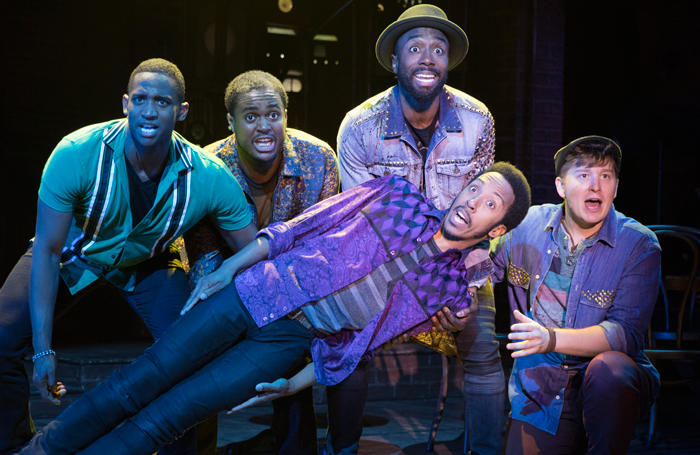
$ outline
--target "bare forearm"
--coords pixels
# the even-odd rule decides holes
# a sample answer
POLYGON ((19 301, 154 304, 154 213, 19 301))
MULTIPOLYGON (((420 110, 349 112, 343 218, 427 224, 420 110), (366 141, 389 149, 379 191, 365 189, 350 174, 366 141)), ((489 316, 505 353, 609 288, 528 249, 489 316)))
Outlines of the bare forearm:
POLYGON ((220 268, 228 273, 232 276, 246 269, 259 262, 267 259, 270 251, 269 244, 267 237, 261 236, 254 240, 239 252, 225 261, 220 268))
POLYGON ((554 329, 556 334, 556 343, 555 352, 568 355, 573 355, 587 357, 594 357, 603 352, 610 351, 611 348, 603 330, 600 326, 597 325, 581 329, 554 329))
POLYGON ((306 367, 289 380, 289 387, 286 394, 293 394, 317 383, 314 371, 314 363, 309 363, 306 367))
POLYGON ((59 255, 48 252, 40 245, 35 244, 33 251, 33 258, 30 282, 30 312, 33 335, 33 344, 35 352, 45 351, 51 348, 51 343, 54 309, 59 277, 59 255))

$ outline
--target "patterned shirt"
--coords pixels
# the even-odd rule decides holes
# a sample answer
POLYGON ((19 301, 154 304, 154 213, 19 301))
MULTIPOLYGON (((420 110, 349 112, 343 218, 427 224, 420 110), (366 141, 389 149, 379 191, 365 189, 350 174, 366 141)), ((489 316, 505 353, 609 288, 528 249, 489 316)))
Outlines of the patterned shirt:
MULTIPOLYGON (((643 352, 643 341, 658 294, 660 271, 660 247, 654 234, 640 223, 615 211, 613 206, 606 216, 596 237, 586 244, 577 260, 566 300, 566 316, 564 327, 568 329, 580 329, 597 325, 602 328, 612 350, 624 353, 636 362, 652 381, 654 396, 659 392, 659 375, 643 352)), ((515 229, 491 241, 491 256, 495 267, 494 282, 504 281, 508 287, 511 310, 517 309, 524 314, 531 314, 532 305, 545 281, 557 251, 561 227, 562 205, 545 205, 531 207, 525 220, 515 229)), ((572 370, 583 374, 592 358, 553 353, 528 355, 515 360, 509 384, 509 396, 512 406, 511 417, 528 423, 551 434, 556 434, 563 406, 564 391, 572 370)))
MULTIPOLYGON (((319 300, 363 278, 382 265, 396 258, 408 254, 432 238, 439 228, 445 214, 427 202, 425 196, 406 180, 394 176, 372 180, 317 204, 289 222, 273 224, 258 233, 268 237, 270 248, 269 259, 253 266, 236 277, 235 283, 242 301, 257 325, 261 327, 282 317, 305 304, 319 300)), ((467 252, 451 249, 430 257, 406 274, 397 282, 382 311, 360 332, 343 330, 331 336, 313 341, 312 348, 317 379, 320 383, 331 385, 338 383, 353 371, 364 353, 403 333, 420 333, 432 327, 430 317, 445 305, 456 313, 470 302, 468 290, 470 280, 482 278, 491 274, 492 266, 488 258, 468 269, 465 265, 467 252)))
MULTIPOLYGON (((338 193, 340 183, 337 158, 332 148, 326 143, 304 132, 287 127, 285 138, 279 180, 272 197, 272 221, 276 222, 289 220, 314 204, 338 193)), ((212 224, 205 221, 198 224, 185 235, 185 244, 190 264, 189 278, 193 287, 199 279, 217 269, 224 260, 219 252, 223 246, 223 240, 212 224)), ((233 174, 246 195, 250 212, 254 221, 258 226, 258 213, 244 174, 240 167, 235 134, 227 138, 209 145, 204 149, 222 159, 233 174)))

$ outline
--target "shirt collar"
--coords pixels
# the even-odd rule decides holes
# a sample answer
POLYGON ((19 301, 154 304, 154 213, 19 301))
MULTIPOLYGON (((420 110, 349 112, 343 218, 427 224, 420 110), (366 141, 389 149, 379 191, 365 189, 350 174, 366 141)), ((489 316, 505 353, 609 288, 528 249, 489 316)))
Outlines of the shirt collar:
MULTIPOLYGON (((188 170, 192 168, 192 149, 178 133, 173 130, 169 152, 169 161, 174 163, 173 170, 177 172, 184 170, 188 170)), ((115 159, 125 154, 125 142, 128 125, 128 118, 125 118, 112 125, 105 133, 103 137, 103 143, 112 149, 115 159)))
MULTIPOLYGON (((391 91, 387 99, 386 112, 387 116, 384 122, 383 134, 382 139, 391 139, 411 134, 406 123, 401 107, 399 95, 399 88, 397 84, 391 91)), ((454 109, 453 99, 444 87, 439 96, 441 97, 437 127, 443 129, 447 132, 461 132, 463 127, 454 109)))
MULTIPOLYGON (((596 242, 600 241, 604 242, 612 247, 615 247, 617 235, 617 217, 614 205, 611 205, 610 209, 603 221, 601 228, 596 235, 596 242)), ((561 224, 561 219, 563 212, 564 205, 562 202, 558 207, 551 215, 544 229, 546 231, 551 230, 555 239, 558 234, 558 230, 561 224)))

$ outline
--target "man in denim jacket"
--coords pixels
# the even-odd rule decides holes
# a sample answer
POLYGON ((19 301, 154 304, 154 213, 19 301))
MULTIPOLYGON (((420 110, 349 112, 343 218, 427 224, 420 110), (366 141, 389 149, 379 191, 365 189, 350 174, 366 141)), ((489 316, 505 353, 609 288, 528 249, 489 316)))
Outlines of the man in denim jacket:
POLYGON ((588 136, 574 141, 557 152, 555 159, 557 190, 564 204, 533 206, 518 228, 491 242, 496 281, 506 281, 512 311, 516 320, 508 337, 516 342, 507 345, 516 360, 508 388, 512 407, 506 440, 506 453, 556 453, 594 452, 626 454, 637 422, 646 415, 659 389, 659 375, 643 352, 643 335, 648 325, 658 293, 660 270, 660 247, 654 234, 640 223, 614 210, 612 205, 617 189, 621 157, 621 150, 612 140, 597 136, 588 136))
MULTIPOLYGON (((408 9, 380 35, 376 45, 376 55, 382 67, 397 74, 398 84, 371 98, 348 113, 341 125, 337 138, 342 189, 347 190, 371 179, 391 174, 404 177, 421 190, 437 208, 446 209, 460 192, 475 175, 494 162, 494 137, 493 118, 484 104, 469 95, 446 85, 447 72, 455 67, 465 58, 468 48, 468 39, 460 27, 447 19, 443 11, 433 5, 418 5, 408 9)), ((505 381, 495 333, 493 295, 490 285, 478 289, 479 311, 468 320, 459 320, 447 311, 434 319, 439 330, 457 331, 456 343, 463 361, 465 402, 470 446, 473 454, 500 454, 504 429, 505 381)), ((367 388, 363 370, 329 391, 329 416, 332 402, 364 404, 367 388)), ((345 416, 343 435, 334 435, 333 424, 328 424, 331 439, 346 450, 361 434, 360 418, 363 409, 355 407, 355 417, 345 416), (356 431, 350 430, 351 422, 355 422, 356 431), (345 442, 338 441, 339 437, 347 438, 345 442)))

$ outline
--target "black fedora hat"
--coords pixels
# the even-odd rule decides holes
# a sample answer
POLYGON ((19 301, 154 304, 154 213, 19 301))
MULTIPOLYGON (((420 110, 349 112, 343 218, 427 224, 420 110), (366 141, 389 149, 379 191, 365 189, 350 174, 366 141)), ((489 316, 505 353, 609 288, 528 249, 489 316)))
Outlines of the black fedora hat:
POLYGON ((407 9, 398 19, 387 27, 378 38, 376 45, 376 56, 382 67, 393 72, 391 60, 395 44, 399 37, 411 29, 422 27, 434 28, 441 31, 447 38, 450 44, 448 57, 449 61, 448 70, 453 70, 465 57, 468 50, 468 39, 464 31, 456 24, 448 20, 444 12, 434 5, 420 4, 407 9))

